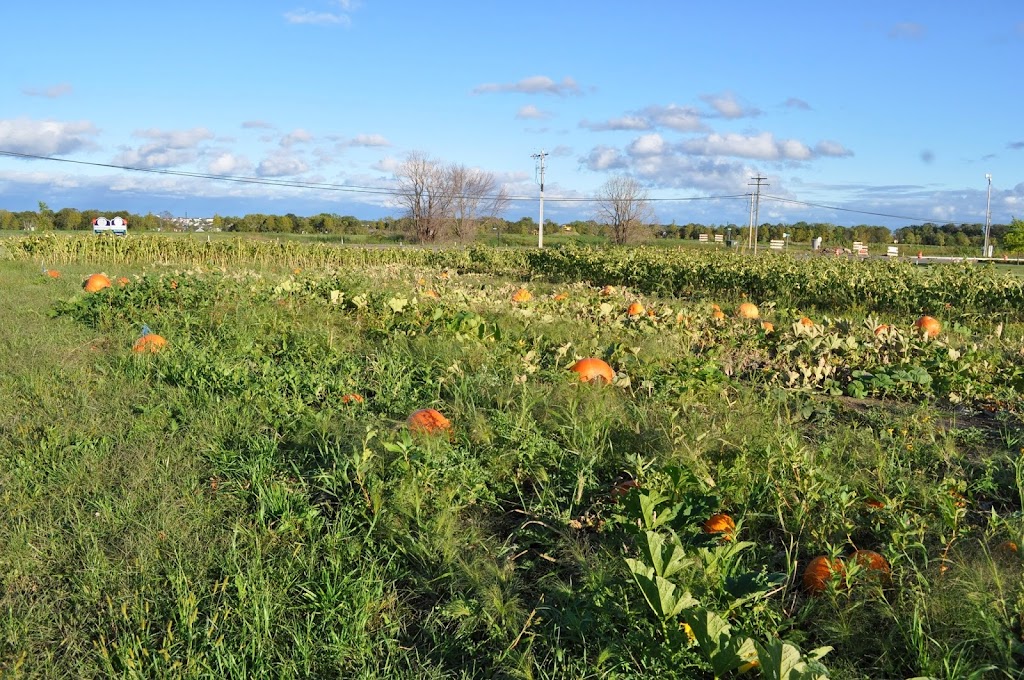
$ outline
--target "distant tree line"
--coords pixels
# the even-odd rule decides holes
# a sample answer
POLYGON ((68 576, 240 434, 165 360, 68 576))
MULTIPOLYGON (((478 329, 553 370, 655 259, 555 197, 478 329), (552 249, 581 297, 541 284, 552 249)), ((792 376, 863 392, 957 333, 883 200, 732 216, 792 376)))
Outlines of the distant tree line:
MULTIPOLYGON (((477 236, 530 235, 538 233, 538 224, 533 217, 525 216, 512 220, 496 216, 492 204, 482 208, 463 204, 450 213, 434 227, 410 214, 366 220, 354 216, 325 213, 308 216, 252 213, 241 216, 215 215, 202 223, 204 231, 344 235, 370 235, 386 240, 471 240, 477 236), (433 239, 422 230, 441 229, 433 239)), ((806 243, 819 236, 825 245, 849 245, 856 241, 871 244, 898 244, 958 247, 981 247, 984 240, 984 223, 927 223, 902 227, 895 230, 875 225, 842 226, 826 223, 800 221, 795 223, 759 224, 758 241, 763 243, 789 235, 790 242, 806 243)), ((129 211, 64 208, 54 211, 41 201, 37 211, 12 211, 0 209, 0 231, 88 231, 96 217, 121 217, 128 221, 130 231, 193 231, 199 226, 197 220, 185 221, 166 214, 136 214, 129 211)), ((701 234, 719 235, 745 242, 748 237, 748 225, 687 223, 651 224, 635 227, 634 240, 650 240, 659 238, 698 239, 701 234)), ((562 223, 545 218, 545 234, 601 236, 617 241, 614 224, 596 219, 580 219, 562 223)), ((1009 224, 991 224, 991 239, 996 246, 1018 251, 1023 248, 1018 243, 1024 222, 1015 219, 1009 224)))

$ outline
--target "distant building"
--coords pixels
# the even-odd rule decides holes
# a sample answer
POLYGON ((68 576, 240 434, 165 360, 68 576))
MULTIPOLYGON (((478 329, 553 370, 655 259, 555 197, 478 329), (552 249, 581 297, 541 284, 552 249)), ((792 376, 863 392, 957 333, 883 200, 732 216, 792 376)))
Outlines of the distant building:
POLYGON ((92 221, 94 234, 100 234, 109 233, 122 236, 127 235, 128 223, 123 217, 115 216, 112 220, 102 216, 96 218, 92 221))

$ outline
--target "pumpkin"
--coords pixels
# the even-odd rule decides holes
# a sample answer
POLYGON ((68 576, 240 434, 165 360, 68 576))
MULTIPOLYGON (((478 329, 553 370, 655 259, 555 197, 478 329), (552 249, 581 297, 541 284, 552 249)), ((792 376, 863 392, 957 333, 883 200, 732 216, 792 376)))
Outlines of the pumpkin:
POLYGON ((610 384, 614 379, 615 374, 609 364, 598 358, 585 358, 576 362, 569 370, 577 373, 581 382, 593 382, 606 383, 610 384))
POLYGON ((1005 554, 1009 555, 1013 555, 1018 553, 1019 549, 1018 544, 1012 540, 1008 540, 1001 543, 998 547, 999 551, 1005 554))
POLYGON ((119 287, 123 287, 127 286, 130 282, 130 280, 126 277, 122 276, 117 279, 117 282, 119 286, 119 287))
POLYGON ((921 333, 927 338, 936 338, 941 332, 942 327, 939 321, 933 317, 927 315, 923 315, 914 322, 914 329, 921 333))
POLYGON ((134 353, 157 353, 166 346, 167 342, 163 337, 155 333, 147 332, 137 339, 132 348, 134 353))
POLYGON ((863 569, 870 572, 874 572, 875 576, 889 577, 890 573, 890 566, 886 559, 880 554, 874 551, 868 550, 857 550, 851 555, 851 559, 863 569))
POLYGON ((740 318, 749 319, 759 319, 759 308, 754 304, 749 302, 745 302, 740 304, 737 310, 737 314, 740 318))
POLYGON ((512 301, 517 303, 530 301, 533 297, 531 293, 527 289, 523 288, 520 288, 514 292, 512 296, 512 301))
POLYGON ((825 590, 829 581, 836 575, 842 576, 845 572, 845 567, 839 559, 833 559, 826 555, 822 555, 814 558, 809 562, 802 576, 803 587, 812 594, 818 594, 825 590))
POLYGON ((554 301, 563 301, 567 299, 569 294, 562 292, 554 295, 553 298, 554 301))
POLYGON ((800 324, 807 327, 810 327, 814 325, 814 323, 809 317, 803 316, 799 321, 800 324))
POLYGON ((615 289, 613 286, 607 285, 600 290, 600 295, 605 297, 613 295, 615 293, 615 289))
POLYGON ((424 291, 423 295, 424 297, 428 297, 436 299, 439 299, 439 296, 437 292, 431 289, 427 289, 429 290, 424 291))
POLYGON ((874 330, 874 336, 880 336, 889 332, 891 328, 889 324, 882 324, 877 326, 874 330))
POLYGON ((301 268, 296 268, 292 270, 292 274, 297 276, 297 275, 301 274, 301 268))
POLYGON ((770 322, 764 320, 761 324, 762 329, 766 333, 770 333, 774 332, 774 325, 770 322))
POLYGON ((632 488, 639 488, 639 483, 634 479, 627 479, 614 485, 611 492, 614 501, 617 502, 619 498, 625 497, 632 488))
POLYGON ((712 318, 716 320, 724 320, 725 316, 724 312, 720 309, 715 308, 712 313, 712 318))
POLYGON ((352 393, 341 396, 341 401, 343 404, 354 403, 364 403, 364 397, 357 393, 352 393))
POLYGON ((445 416, 435 409, 429 408, 425 408, 416 411, 408 417, 407 422, 409 429, 413 432, 423 434, 435 434, 451 430, 451 423, 445 416))
POLYGON ((83 286, 84 290, 89 293, 97 292, 98 291, 111 286, 110 279, 104 274, 98 273, 90 276, 84 281, 83 286))
POLYGON ((882 501, 874 498, 870 498, 865 501, 866 507, 872 510, 880 510, 885 508, 885 503, 882 501))
POLYGON ((722 534, 725 540, 731 540, 736 528, 734 520, 727 514, 719 513, 712 516, 704 522, 703 528, 706 533, 713 534, 722 534))
POLYGON ((60 272, 56 270, 52 270, 46 269, 48 270, 44 270, 45 275, 52 279, 60 278, 60 272))
POLYGON ((643 315, 646 311, 642 304, 638 302, 634 302, 629 305, 627 312, 628 316, 633 317, 643 315))

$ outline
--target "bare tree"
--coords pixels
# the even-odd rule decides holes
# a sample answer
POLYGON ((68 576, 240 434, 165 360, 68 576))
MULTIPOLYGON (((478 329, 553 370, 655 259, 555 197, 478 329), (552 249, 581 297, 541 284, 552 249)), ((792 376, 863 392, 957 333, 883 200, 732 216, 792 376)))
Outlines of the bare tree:
POLYGON ((505 210, 509 200, 505 186, 499 187, 493 174, 477 168, 467 168, 463 165, 451 165, 448 169, 453 188, 452 234, 457 240, 467 242, 474 239, 480 223, 497 216, 505 210))
POLYGON ((643 225, 653 223, 656 217, 649 201, 647 192, 636 179, 628 176, 615 176, 607 180, 598 190, 596 196, 596 213, 598 221, 610 226, 613 241, 617 244, 624 244, 635 238, 643 225))
POLYGON ((398 199, 407 211, 414 238, 421 242, 433 242, 449 237, 465 241, 472 240, 481 221, 503 212, 509 202, 505 187, 499 187, 492 173, 459 165, 443 165, 438 161, 416 152, 410 154, 395 173, 399 184, 398 199))
POLYGON ((446 221, 450 218, 453 199, 452 187, 446 168, 438 161, 418 152, 411 152, 395 173, 399 185, 398 200, 408 213, 414 238, 421 242, 434 242, 443 236, 446 221))

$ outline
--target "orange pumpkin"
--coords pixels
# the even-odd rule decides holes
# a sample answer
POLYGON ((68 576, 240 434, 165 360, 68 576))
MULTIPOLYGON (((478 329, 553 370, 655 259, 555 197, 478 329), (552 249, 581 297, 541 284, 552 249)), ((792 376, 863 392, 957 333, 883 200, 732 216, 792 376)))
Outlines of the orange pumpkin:
POLYGON ((364 403, 364 397, 356 392, 351 394, 346 394, 341 397, 341 401, 343 404, 354 403, 364 403))
POLYGON ((890 566, 886 559, 880 554, 874 551, 868 550, 857 550, 851 555, 851 559, 862 568, 868 571, 873 572, 878 576, 887 577, 890 575, 890 566))
POLYGON ((802 577, 802 584, 807 591, 813 594, 818 594, 825 590, 829 581, 835 576, 842 576, 845 572, 845 568, 841 560, 833 559, 826 555, 822 555, 812 559, 806 567, 802 577))
POLYGON ((56 270, 50 270, 48 269, 43 273, 50 278, 60 278, 60 272, 56 270))
POLYGON ((581 382, 595 382, 610 384, 614 379, 615 374, 609 364, 598 358, 585 358, 576 362, 569 370, 577 373, 581 382))
POLYGON ((940 322, 933 317, 926 315, 922 315, 914 324, 914 329, 921 333, 927 338, 936 338, 941 332, 942 327, 940 322))
POLYGON ((515 291, 511 298, 514 303, 527 302, 533 299, 533 295, 526 288, 520 288, 515 291))
POLYGON ((881 324, 874 329, 874 336, 880 336, 890 331, 890 325, 886 324, 881 324))
POLYGON ((625 497, 632 488, 639 488, 638 482, 634 479, 628 479, 614 485, 611 492, 613 499, 616 503, 619 498, 625 497))
POLYGON ((1007 540, 1002 543, 998 546, 999 551, 1005 554, 1010 555, 1014 555, 1018 553, 1019 547, 1017 543, 1011 540, 1007 540))
POLYGON ((885 508, 885 503, 882 501, 874 498, 870 498, 865 501, 866 507, 873 510, 880 510, 885 508))
POLYGON ((719 513, 712 516, 704 522, 703 528, 706 533, 713 534, 722 534, 725 540, 731 540, 736 528, 734 520, 727 514, 719 513))
POLYGON ((154 333, 146 333, 137 339, 133 346, 133 352, 138 353, 157 353, 166 346, 167 342, 162 336, 154 333))
POLYGON ((754 304, 749 302, 745 302, 740 304, 737 310, 737 314, 740 318, 749 319, 759 319, 759 308, 754 304))
POLYGON ((431 289, 427 289, 429 290, 424 291, 423 295, 424 297, 428 297, 436 299, 439 299, 439 296, 437 292, 431 289))
POLYGON ((770 322, 764 321, 760 324, 765 333, 770 333, 774 332, 774 325, 770 322))
POLYGON ((629 305, 627 312, 628 316, 633 317, 643 315, 646 311, 642 304, 638 302, 634 302, 629 305))
POLYGON ((553 298, 554 301, 563 301, 567 299, 568 297, 567 293, 562 292, 554 295, 553 298))
POLYGON ((814 323, 809 317, 803 316, 799 321, 800 324, 807 327, 810 327, 814 325, 814 323))
POLYGON ((111 286, 110 279, 104 274, 98 273, 90 276, 84 281, 83 286, 84 290, 89 293, 97 292, 98 291, 111 286))
POLYGON ((429 408, 425 408, 416 411, 409 416, 407 422, 409 429, 413 432, 423 434, 435 434, 451 430, 451 423, 445 416, 435 409, 429 408))
POLYGON ((715 308, 712 313, 712 318, 716 320, 723 320, 726 318, 724 313, 721 309, 715 308))

